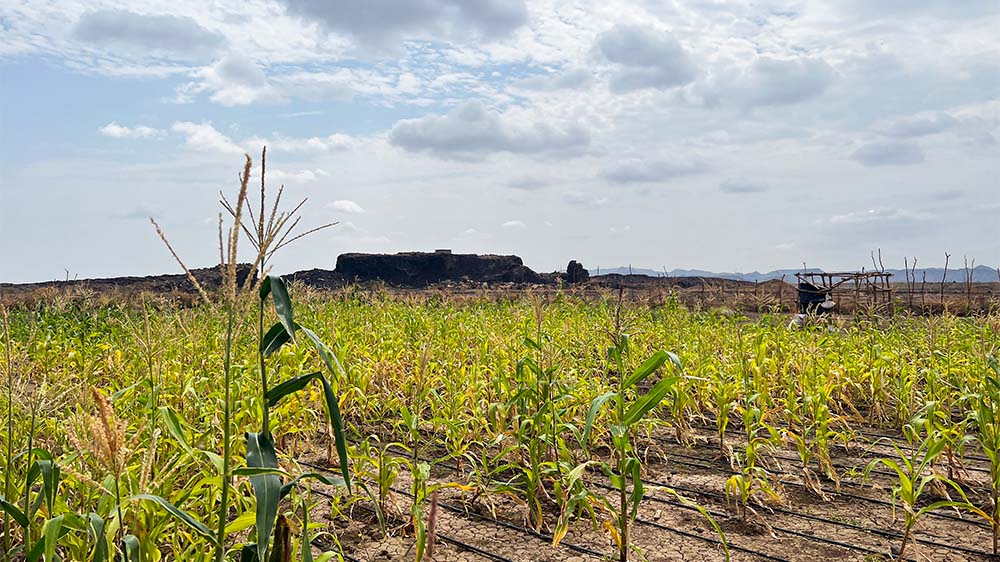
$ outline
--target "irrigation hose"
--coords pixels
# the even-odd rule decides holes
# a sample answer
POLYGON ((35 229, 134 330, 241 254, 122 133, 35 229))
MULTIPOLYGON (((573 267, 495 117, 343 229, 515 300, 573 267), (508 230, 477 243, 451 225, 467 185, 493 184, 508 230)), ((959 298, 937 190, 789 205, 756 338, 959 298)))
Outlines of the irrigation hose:
MULTIPOLYGON (((696 468, 713 470, 718 467, 703 463, 704 459, 679 453, 672 453, 671 456, 681 458, 672 460, 681 465, 696 468), (703 461, 701 462, 690 462, 692 461, 703 461)), ((885 500, 849 493, 851 492, 822 490, 832 495, 844 497, 866 502, 882 506, 892 507, 892 503, 885 500)), ((932 511, 925 514, 926 515, 958 522, 977 527, 989 528, 989 524, 973 519, 967 519, 947 513, 932 511)), ((798 482, 783 480, 779 480, 780 484, 801 488, 805 486, 798 482)), ((841 485, 845 487, 864 489, 863 485, 850 482, 842 482, 841 485)))

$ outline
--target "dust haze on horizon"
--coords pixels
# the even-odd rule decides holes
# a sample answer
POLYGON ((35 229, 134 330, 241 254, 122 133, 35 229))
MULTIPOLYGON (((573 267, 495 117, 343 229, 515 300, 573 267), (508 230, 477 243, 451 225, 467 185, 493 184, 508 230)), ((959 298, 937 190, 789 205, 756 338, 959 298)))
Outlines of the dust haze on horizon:
POLYGON ((0 7, 0 282, 173 273, 177 267, 147 220, 154 216, 189 266, 216 264, 218 190, 234 191, 244 152, 258 162, 262 145, 268 145, 268 184, 284 184, 288 203, 309 197, 304 224, 341 223, 283 251, 274 270, 333 269, 338 253, 452 249, 456 252, 515 254, 536 271, 556 271, 575 258, 591 270, 623 266, 748 272, 807 266, 834 269, 870 268, 870 251, 881 248, 886 267, 901 269, 905 255, 922 267, 962 266, 963 255, 989 267, 1000 263, 1000 3, 995 0, 690 1, 424 0, 403 5, 389 0, 268 0, 197 2, 13 0, 0 7))

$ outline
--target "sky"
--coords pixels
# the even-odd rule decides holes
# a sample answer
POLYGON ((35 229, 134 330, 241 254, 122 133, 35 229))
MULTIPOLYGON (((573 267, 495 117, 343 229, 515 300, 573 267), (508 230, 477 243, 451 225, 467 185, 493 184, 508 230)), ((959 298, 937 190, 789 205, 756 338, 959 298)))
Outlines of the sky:
POLYGON ((692 0, 223 0, 215 1, 3 0, 0 14, 0 283, 165 273, 179 269, 147 220, 153 216, 189 267, 217 264, 218 192, 234 195, 245 152, 258 164, 262 146, 268 146, 266 179, 290 204, 307 197, 302 226, 340 223, 282 250, 273 263, 277 272, 334 267, 338 253, 452 249, 456 252, 516 254, 537 271, 554 271, 576 258, 588 268, 622 266, 750 271, 802 266, 849 269, 870 265, 869 252, 881 248, 887 267, 900 267, 906 255, 923 267, 941 266, 945 252, 992 266, 1000 260, 1000 0, 692 0))

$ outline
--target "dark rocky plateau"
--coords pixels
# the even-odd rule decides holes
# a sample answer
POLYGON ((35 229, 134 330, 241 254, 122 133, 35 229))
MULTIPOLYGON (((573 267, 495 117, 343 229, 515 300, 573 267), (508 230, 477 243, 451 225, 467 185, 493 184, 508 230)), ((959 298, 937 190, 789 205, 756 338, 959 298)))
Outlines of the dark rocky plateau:
POLYGON ((432 253, 412 252, 392 254, 372 254, 350 253, 340 255, 337 260, 335 272, 347 281, 382 281, 390 285, 410 287, 421 287, 444 282, 517 283, 541 284, 546 282, 542 276, 524 265, 520 257, 511 255, 453 254, 445 250, 432 253))
MULTIPOLYGON (((667 286, 685 288, 706 285, 716 286, 753 285, 745 282, 697 277, 681 277, 659 278, 642 275, 611 275, 588 276, 582 264, 571 261, 567 272, 538 273, 524 265, 520 257, 512 255, 453 254, 448 250, 433 252, 409 252, 393 254, 371 254, 351 253, 339 255, 335 270, 314 269, 285 274, 286 279, 319 289, 333 289, 351 285, 381 284, 402 289, 541 286, 576 285, 595 288, 667 286)), ((192 294, 195 289, 184 273, 139 277, 124 277, 55 281, 22 284, 0 283, 0 295, 3 299, 26 297, 39 298, 66 290, 80 290, 101 293, 131 294, 143 292, 192 294)), ((193 274, 207 290, 218 288, 221 278, 218 266, 191 270, 193 274)), ((240 265, 240 282, 248 276, 249 264, 240 265)))

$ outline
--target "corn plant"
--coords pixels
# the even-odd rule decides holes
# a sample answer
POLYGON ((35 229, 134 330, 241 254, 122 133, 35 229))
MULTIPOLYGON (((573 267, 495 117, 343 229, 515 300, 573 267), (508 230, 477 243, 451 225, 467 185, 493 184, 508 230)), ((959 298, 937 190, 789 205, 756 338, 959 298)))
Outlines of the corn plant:
POLYGON ((970 416, 978 443, 990 462, 989 475, 990 497, 990 522, 992 529, 992 549, 994 556, 998 555, 998 542, 1000 542, 1000 361, 992 357, 989 360, 989 369, 984 378, 981 391, 971 397, 971 409, 970 416))
MULTIPOLYGON (((909 454, 905 453, 894 442, 892 445, 896 452, 896 459, 880 458, 873 461, 866 467, 864 474, 866 478, 875 467, 881 464, 895 472, 897 482, 892 488, 892 500, 894 509, 897 501, 901 504, 904 514, 903 536, 897 554, 899 561, 905 560, 906 548, 910 542, 913 527, 926 513, 941 508, 950 507, 966 510, 990 520, 989 516, 971 504, 962 488, 952 480, 933 471, 931 466, 947 445, 946 441, 932 434, 913 446, 909 454), (922 501, 927 485, 934 482, 942 484, 954 490, 961 500, 942 500, 923 505, 922 501)), ((915 433, 911 428, 909 434, 912 446, 915 433)))
POLYGON ((14 372, 12 346, 10 331, 10 323, 6 306, 0 306, 0 320, 2 320, 4 340, 5 385, 7 406, 6 418, 6 455, 4 459, 4 467, 3 498, 0 504, 3 508, 3 540, 4 562, 10 562, 12 550, 11 537, 11 515, 10 510, 15 507, 5 499, 12 497, 14 469, 12 465, 14 443, 15 439, 14 432, 14 372))
POLYGON ((584 442, 589 441, 594 421, 605 406, 611 401, 610 429, 613 451, 613 459, 599 464, 618 493, 618 504, 606 502, 606 506, 613 515, 612 525, 607 526, 618 546, 620 562, 627 562, 630 545, 630 525, 635 519, 644 494, 644 489, 641 476, 642 463, 633 449, 635 426, 668 395, 671 388, 680 378, 682 367, 676 355, 666 351, 658 351, 629 374, 625 367, 630 338, 626 335, 619 335, 608 350, 609 375, 617 374, 616 388, 595 398, 590 405, 587 415, 584 433, 584 442), (644 394, 638 395, 638 386, 668 362, 676 373, 656 381, 644 394))
MULTIPOLYGON (((263 424, 261 432, 246 432, 246 468, 233 470, 232 426, 233 408, 232 398, 233 350, 238 330, 237 314, 242 305, 238 285, 237 258, 241 228, 248 236, 258 252, 253 267, 265 274, 267 262, 276 250, 308 233, 287 238, 298 222, 297 218, 285 227, 305 201, 289 212, 279 212, 280 190, 266 225, 264 217, 265 192, 262 159, 260 209, 256 222, 246 198, 252 162, 248 155, 240 179, 240 189, 234 206, 223 196, 222 203, 234 222, 225 239, 220 214, 219 235, 223 274, 222 303, 226 318, 225 341, 223 360, 223 451, 221 471, 222 488, 215 533, 192 515, 162 497, 150 494, 138 494, 135 499, 153 502, 212 545, 216 562, 222 562, 225 556, 228 530, 229 495, 233 476, 249 476, 256 500, 255 513, 256 542, 253 547, 241 549, 244 560, 266 560, 280 503, 302 478, 314 478, 329 484, 342 484, 351 489, 347 450, 339 404, 329 378, 320 371, 299 375, 270 388, 265 360, 289 342, 295 343, 296 333, 304 335, 324 364, 331 378, 340 376, 344 371, 334 352, 311 330, 296 323, 287 288, 280 277, 268 275, 258 279, 259 314, 257 345, 263 424), (308 473, 292 476, 279 469, 269 419, 269 410, 283 398, 304 388, 314 380, 321 383, 328 419, 334 433, 342 480, 335 481, 316 473, 308 473), (270 296, 279 320, 265 333, 263 329, 265 303, 270 296), (248 210, 253 225, 248 227, 243 218, 244 209, 248 210)), ((178 258, 177 259, 205 300, 209 300, 206 292, 178 258)), ((158 232, 172 254, 177 257, 157 225, 158 232)), ((251 287, 249 276, 243 283, 244 290, 251 287)))
POLYGON ((781 496, 775 479, 762 463, 762 455, 780 440, 780 434, 776 429, 765 422, 763 409, 759 406, 760 394, 752 394, 740 408, 746 440, 742 454, 734 451, 732 459, 734 466, 740 471, 728 478, 725 485, 725 496, 728 503, 735 499, 741 518, 746 521, 748 512, 755 514, 760 520, 764 522, 748 504, 758 495, 763 495, 774 501, 781 501, 781 496))
POLYGON ((557 380, 558 364, 543 364, 546 344, 551 345, 551 337, 541 332, 539 319, 539 339, 525 338, 524 343, 536 356, 523 358, 517 362, 515 376, 518 383, 517 392, 508 404, 517 412, 514 435, 526 460, 521 466, 530 524, 537 530, 544 524, 542 500, 548 494, 544 484, 549 480, 555 483, 555 503, 562 503, 561 473, 563 468, 559 460, 560 452, 559 433, 563 425, 560 421, 563 413, 566 390, 557 380))
MULTIPOLYGON (((346 440, 339 402, 329 378, 320 371, 300 375, 287 380, 271 388, 267 387, 267 379, 264 359, 276 353, 284 343, 295 342, 295 332, 303 334, 321 358, 331 377, 338 377, 345 371, 333 351, 311 330, 295 323, 292 305, 287 288, 280 277, 269 276, 262 282, 259 292, 261 308, 270 294, 279 319, 268 332, 260 336, 258 350, 260 360, 264 426, 259 433, 247 432, 247 463, 249 469, 278 469, 277 459, 272 435, 268 426, 268 411, 283 398, 304 388, 312 381, 318 381, 321 386, 329 423, 333 429, 342 481, 338 482, 351 490, 351 481, 346 440)), ((259 560, 266 560, 268 544, 280 501, 293 485, 304 477, 325 479, 314 473, 300 475, 287 484, 282 484, 280 474, 272 472, 260 472, 249 476, 257 499, 257 551, 259 560)))

